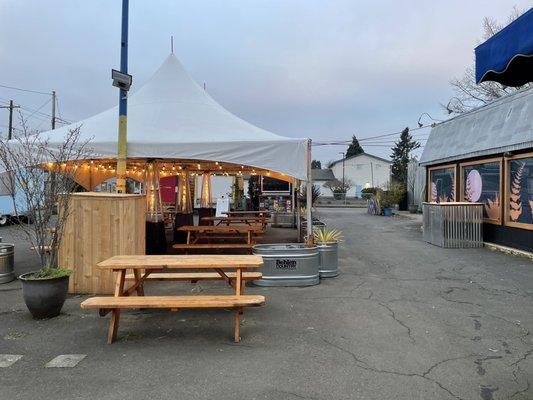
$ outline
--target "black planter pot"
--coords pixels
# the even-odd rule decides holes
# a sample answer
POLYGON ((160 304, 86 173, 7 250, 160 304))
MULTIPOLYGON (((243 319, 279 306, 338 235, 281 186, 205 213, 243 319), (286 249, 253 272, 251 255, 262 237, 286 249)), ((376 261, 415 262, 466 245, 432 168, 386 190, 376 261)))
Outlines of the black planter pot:
POLYGON ((36 272, 31 272, 19 276, 19 279, 22 283, 22 290, 25 303, 30 312, 35 319, 42 319, 55 317, 59 315, 67 296, 68 288, 69 276, 46 279, 29 279, 27 278, 36 272))

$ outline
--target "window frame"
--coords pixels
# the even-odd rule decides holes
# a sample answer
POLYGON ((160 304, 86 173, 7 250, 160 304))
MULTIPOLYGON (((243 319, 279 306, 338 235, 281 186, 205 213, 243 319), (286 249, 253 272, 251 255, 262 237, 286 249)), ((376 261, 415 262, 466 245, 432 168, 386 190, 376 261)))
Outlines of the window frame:
POLYGON ((533 152, 528 152, 505 157, 504 158, 504 185, 505 197, 503 219, 503 225, 506 226, 524 229, 529 230, 533 230, 533 224, 517 222, 509 220, 509 214, 510 192, 510 173, 509 162, 515 160, 526 158, 533 158, 533 152))
POLYGON ((468 166, 485 164, 490 163, 499 163, 499 171, 500 175, 499 184, 500 210, 499 217, 498 221, 483 217, 483 223, 490 223, 496 225, 502 225, 503 219, 503 212, 506 206, 506 202, 504 198, 507 194, 502 192, 504 192, 504 177, 503 179, 504 170, 503 166, 504 162, 504 157, 492 157, 485 159, 480 159, 473 161, 461 162, 459 165, 459 194, 460 201, 466 202, 464 195, 464 167, 468 166))
POLYGON ((427 168, 426 191, 426 196, 427 202, 433 203, 430 198, 431 194, 431 172, 435 170, 446 169, 453 169, 454 173, 453 185, 454 193, 454 198, 452 202, 457 202, 457 163, 452 164, 448 164, 436 166, 429 167, 427 168))

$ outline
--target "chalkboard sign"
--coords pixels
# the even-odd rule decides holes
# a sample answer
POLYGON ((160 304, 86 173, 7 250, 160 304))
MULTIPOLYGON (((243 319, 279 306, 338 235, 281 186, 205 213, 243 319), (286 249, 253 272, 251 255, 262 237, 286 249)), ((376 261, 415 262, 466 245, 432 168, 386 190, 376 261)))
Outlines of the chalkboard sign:
POLYGON ((508 161, 508 183, 507 187, 508 203, 507 217, 509 222, 528 224, 533 224, 533 157, 517 159, 508 161))
POLYGON ((491 221, 500 221, 502 212, 501 203, 500 184, 501 180, 500 171, 500 162, 496 161, 494 162, 489 162, 462 166, 462 200, 470 202, 478 202, 484 204, 483 214, 485 218, 491 221))

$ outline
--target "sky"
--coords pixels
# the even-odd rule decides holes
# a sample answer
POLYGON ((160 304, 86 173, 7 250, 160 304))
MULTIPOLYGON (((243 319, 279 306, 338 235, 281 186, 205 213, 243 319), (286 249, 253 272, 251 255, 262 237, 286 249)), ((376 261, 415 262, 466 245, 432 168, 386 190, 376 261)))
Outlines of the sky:
MULTIPOLYGON (((194 79, 201 84, 205 83, 209 94, 234 114, 258 126, 284 136, 312 138, 315 144, 349 140, 354 133, 359 139, 401 131, 406 126, 414 128, 423 112, 438 120, 448 118, 442 107, 454 95, 448 81, 462 75, 465 67, 473 62, 473 50, 482 34, 482 19, 486 16, 505 22, 514 5, 523 10, 533 6, 533 1, 514 0, 451 0, 445 1, 407 0, 402 1, 308 0, 211 0, 150 1, 130 0, 129 71, 133 76, 133 91, 147 81, 170 52, 170 36, 174 36, 174 52, 194 79)), ((119 67, 121 0, 49 0, 45 1, 0 0, 0 85, 46 92, 57 91, 60 116, 69 121, 79 121, 115 105, 118 100, 117 89, 111 86, 110 69, 119 67)), ((0 87, 0 106, 11 98, 19 105, 31 128, 46 129, 50 128, 51 96, 0 87)), ((345 146, 313 146, 313 157, 325 163, 341 157, 339 153, 346 150, 345 146)), ((392 142, 384 141, 377 146, 363 145, 365 152, 388 158, 392 142)), ((8 122, 8 110, 0 108, 0 131, 5 132, 8 122)), ((424 143, 430 129, 422 129, 412 133, 424 143)), ((423 115, 422 123, 432 123, 427 115, 423 115)))

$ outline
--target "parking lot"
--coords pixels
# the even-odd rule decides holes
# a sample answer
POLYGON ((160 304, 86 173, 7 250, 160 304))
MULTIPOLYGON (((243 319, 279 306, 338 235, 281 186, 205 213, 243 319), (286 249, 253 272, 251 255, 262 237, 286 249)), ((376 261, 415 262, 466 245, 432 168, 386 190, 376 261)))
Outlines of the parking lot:
MULTIPOLYGON (((442 249, 422 242, 419 219, 372 217, 362 209, 320 209, 317 214, 329 227, 344 230, 344 240, 340 247, 340 277, 322 280, 321 285, 305 288, 268 288, 250 287, 247 292, 266 295, 267 307, 246 311, 242 331, 243 341, 237 345, 232 342, 232 315, 230 311, 185 311, 177 313, 143 310, 123 313, 117 343, 106 345, 107 319, 78 307, 84 296, 69 297, 61 317, 35 322, 24 307, 19 282, 0 285, 0 354, 22 356, 1 370, 0 399, 64 398, 69 399, 364 399, 533 399, 533 335, 533 263, 529 260, 483 249, 442 249), (47 363, 62 355, 81 355, 64 368, 46 367, 47 363)), ((16 243, 16 269, 19 274, 33 269, 36 263, 25 242, 13 236, 17 227, 1 228, 4 241, 16 243)), ((219 291, 219 283, 154 283, 147 285, 163 285, 168 293, 219 291)))

